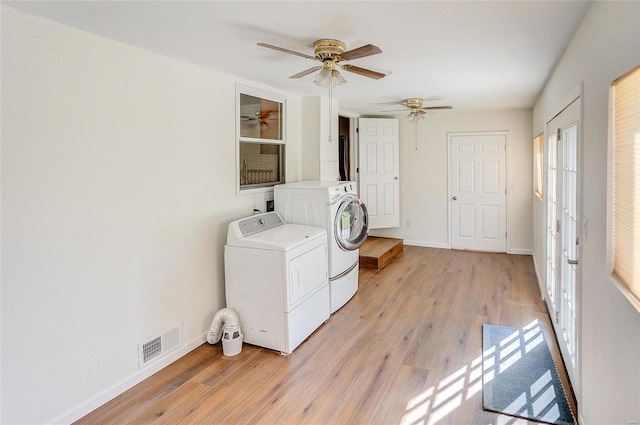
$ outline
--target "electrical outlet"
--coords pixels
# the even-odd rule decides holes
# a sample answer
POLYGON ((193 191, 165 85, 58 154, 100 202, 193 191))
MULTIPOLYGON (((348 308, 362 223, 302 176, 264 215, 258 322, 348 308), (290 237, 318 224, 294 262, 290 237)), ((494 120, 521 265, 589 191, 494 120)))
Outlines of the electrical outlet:
POLYGON ((411 221, 410 220, 406 220, 406 227, 411 227, 412 225, 411 221))

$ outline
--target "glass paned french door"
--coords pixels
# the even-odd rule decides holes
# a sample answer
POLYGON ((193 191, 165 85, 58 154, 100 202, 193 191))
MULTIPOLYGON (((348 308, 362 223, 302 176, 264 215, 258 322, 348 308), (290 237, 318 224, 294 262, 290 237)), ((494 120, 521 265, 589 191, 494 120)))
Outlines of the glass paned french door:
POLYGON ((579 213, 578 208, 579 178, 578 155, 580 101, 576 100, 547 124, 547 191, 546 284, 546 296, 553 322, 570 379, 577 386, 576 373, 578 358, 577 315, 578 255, 579 237, 578 233, 579 213))

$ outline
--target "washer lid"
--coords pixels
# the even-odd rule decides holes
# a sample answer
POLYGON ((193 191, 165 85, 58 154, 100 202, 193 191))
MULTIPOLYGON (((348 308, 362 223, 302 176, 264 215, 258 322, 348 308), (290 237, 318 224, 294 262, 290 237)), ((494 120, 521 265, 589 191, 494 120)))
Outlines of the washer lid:
POLYGON ((227 246, 232 246, 262 249, 276 251, 288 251, 301 245, 317 238, 326 238, 326 231, 323 229, 304 225, 292 224, 285 224, 283 225, 236 239, 227 241, 227 246))

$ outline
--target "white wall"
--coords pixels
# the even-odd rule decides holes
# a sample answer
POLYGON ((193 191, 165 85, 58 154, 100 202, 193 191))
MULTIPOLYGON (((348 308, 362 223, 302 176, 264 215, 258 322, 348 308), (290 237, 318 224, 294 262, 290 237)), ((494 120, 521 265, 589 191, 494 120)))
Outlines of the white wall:
POLYGON ((487 131, 507 131, 507 177, 508 199, 507 210, 508 252, 519 254, 532 254, 532 217, 531 212, 532 174, 532 147, 531 128, 532 111, 528 109, 516 110, 484 111, 449 111, 429 114, 418 125, 418 150, 414 150, 413 125, 402 116, 398 117, 400 124, 400 228, 372 230, 370 235, 402 238, 406 244, 450 248, 448 221, 448 133, 487 131), (406 226, 407 220, 411 221, 411 227, 406 226))
MULTIPOLYGON (((68 421, 145 376, 138 372, 137 344, 178 321, 182 323, 184 347, 178 356, 202 343, 214 313, 224 305, 223 252, 228 221, 251 214, 254 205, 263 203, 265 195, 235 196, 235 83, 252 84, 37 18, 2 6, 2 311, 2 423, 42 423, 58 419, 68 421)), ((296 181, 300 175, 301 98, 288 95, 288 117, 287 178, 296 181)))
POLYGON ((302 160, 301 180, 337 181, 339 175, 338 166, 338 103, 336 99, 332 100, 331 116, 329 112, 329 98, 324 96, 307 96, 302 98, 302 160), (329 141, 330 127, 331 123, 331 141, 329 141))
MULTIPOLYGON (((587 233, 581 236, 578 300, 582 300, 579 306, 579 354, 582 362, 578 365, 579 382, 577 390, 580 415, 584 424, 628 424, 640 421, 640 315, 608 278, 606 266, 606 205, 608 93, 611 82, 640 62, 640 2, 594 2, 552 75, 534 109, 534 135, 544 130, 546 120, 567 94, 580 84, 583 84, 583 130, 581 150, 582 168, 581 184, 583 217, 588 221, 587 233)), ((534 205, 536 242, 534 256, 539 272, 543 273, 545 255, 543 250, 544 218, 544 203, 537 201, 534 205)))

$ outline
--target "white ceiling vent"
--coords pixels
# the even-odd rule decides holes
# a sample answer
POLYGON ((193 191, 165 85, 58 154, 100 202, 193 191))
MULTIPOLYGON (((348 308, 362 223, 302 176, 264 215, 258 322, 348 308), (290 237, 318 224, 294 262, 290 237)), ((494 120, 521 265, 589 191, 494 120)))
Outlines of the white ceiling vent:
POLYGON ((181 323, 176 323, 166 331, 160 335, 150 338, 144 342, 138 344, 139 360, 139 369, 142 369, 151 363, 179 347, 182 343, 181 338, 181 323))

